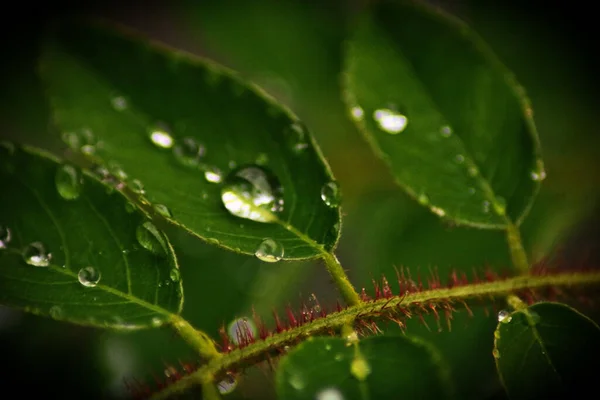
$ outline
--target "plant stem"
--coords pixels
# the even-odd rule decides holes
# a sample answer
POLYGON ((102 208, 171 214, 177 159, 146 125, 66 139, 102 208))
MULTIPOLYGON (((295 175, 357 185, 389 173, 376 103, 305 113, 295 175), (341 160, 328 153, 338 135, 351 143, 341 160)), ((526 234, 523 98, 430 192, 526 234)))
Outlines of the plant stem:
POLYGON ((514 295, 509 295, 507 299, 508 304, 516 311, 523 310, 527 308, 527 304, 522 301, 518 296, 514 295))
POLYGON ((216 387, 214 383, 210 382, 206 382, 202 384, 202 399, 207 400, 221 400, 222 398, 216 387))
POLYGON ((344 300, 348 306, 354 306, 360 304, 360 297, 349 280, 337 257, 333 254, 329 253, 325 253, 323 257, 326 267, 336 286, 340 292, 344 300))
POLYGON ((527 274, 529 271, 529 264, 527 256, 523 246, 521 237, 519 227, 512 222, 508 221, 506 231, 508 244, 513 265, 520 274, 527 274))
POLYGON ((201 331, 199 331, 194 328, 184 319, 177 315, 173 315, 171 318, 171 325, 182 338, 192 347, 197 351, 204 360, 211 360, 223 355, 217 350, 214 342, 208 335, 201 331))

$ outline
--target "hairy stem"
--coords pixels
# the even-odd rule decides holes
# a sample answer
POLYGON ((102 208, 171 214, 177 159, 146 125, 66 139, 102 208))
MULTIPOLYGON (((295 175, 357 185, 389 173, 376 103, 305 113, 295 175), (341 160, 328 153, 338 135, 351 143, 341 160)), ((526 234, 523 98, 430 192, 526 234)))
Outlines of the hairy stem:
POLYGON ((513 223, 509 221, 506 228, 507 240, 513 265, 517 271, 522 274, 525 274, 529 271, 530 267, 527 256, 523 246, 521 237, 519 227, 513 223))
POLYGON ((326 253, 323 257, 326 268, 333 280, 336 286, 340 292, 344 300, 348 306, 354 306, 360 303, 360 299, 358 294, 350 282, 338 259, 334 254, 326 253))
MULTIPOLYGON (((343 310, 294 328, 275 334, 264 339, 210 360, 202 367, 154 395, 152 399, 164 399, 176 392, 180 392, 198 383, 204 383, 216 376, 221 376, 227 371, 239 367, 244 367, 263 360, 273 350, 309 337, 348 325, 361 320, 371 320, 379 317, 403 315, 427 305, 436 306, 451 303, 458 304, 478 298, 505 298, 521 290, 529 289, 533 290, 548 287, 568 287, 600 284, 600 271, 586 273, 580 272, 541 276, 533 275, 523 275, 503 280, 465 285, 449 288, 442 288, 403 294, 371 301, 360 302, 343 310)), ((522 300, 517 301, 513 299, 516 305, 520 305, 522 300)))
POLYGON ((197 351, 204 360, 209 360, 220 357, 222 354, 217 349, 213 340, 208 335, 201 331, 199 331, 194 328, 184 319, 177 315, 173 315, 171 318, 171 325, 182 338, 192 347, 197 351))

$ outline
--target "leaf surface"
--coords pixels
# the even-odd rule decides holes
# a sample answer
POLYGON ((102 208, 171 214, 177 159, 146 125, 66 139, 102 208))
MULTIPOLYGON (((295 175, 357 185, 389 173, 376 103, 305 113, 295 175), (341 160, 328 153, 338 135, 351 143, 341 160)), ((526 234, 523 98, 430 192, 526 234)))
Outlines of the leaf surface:
POLYGON ((545 175, 538 138, 532 117, 532 110, 522 88, 481 39, 463 23, 428 6, 409 1, 401 1, 396 4, 381 3, 373 7, 372 12, 359 20, 347 48, 345 79, 345 99, 351 115, 375 151, 386 161, 399 184, 410 194, 434 213, 463 224, 486 228, 504 228, 512 222, 520 223, 527 213, 545 175))
POLYGON ((0 226, 2 230, 0 250, 0 303, 34 313, 80 324, 115 328, 132 329, 161 326, 170 315, 180 313, 183 303, 183 294, 177 260, 168 239, 142 216, 126 206, 128 202, 119 192, 108 188, 95 178, 57 160, 51 156, 29 148, 23 149, 4 144, 0 149, 3 153, 0 168, 0 226))

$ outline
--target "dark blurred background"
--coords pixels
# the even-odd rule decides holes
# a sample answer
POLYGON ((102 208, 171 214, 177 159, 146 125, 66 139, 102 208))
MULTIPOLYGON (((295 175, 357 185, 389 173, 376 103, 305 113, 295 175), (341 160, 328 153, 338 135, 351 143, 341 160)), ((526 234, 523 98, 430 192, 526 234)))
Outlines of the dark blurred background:
MULTIPOLYGON (((396 187, 382 162, 375 158, 348 118, 340 97, 341 44, 346 38, 352 17, 367 1, 264 0, 260 1, 83 1, 13 2, 2 11, 1 36, 0 137, 61 151, 62 144, 49 126, 48 109, 35 73, 38 42, 47 24, 55 19, 81 14, 100 16, 126 24, 166 43, 208 57, 238 71, 291 107, 314 133, 344 192, 344 221, 338 255, 356 285, 370 287, 371 277, 394 274, 393 266, 423 267, 437 266, 442 273, 452 268, 471 270, 486 263, 499 270, 510 263, 502 233, 450 226, 423 209, 396 187)), ((541 138, 548 177, 522 232, 531 258, 537 261, 559 249, 567 263, 595 266, 600 260, 600 207, 600 171, 598 123, 598 70, 595 13, 583 3, 524 1, 439 0, 434 2, 471 23, 524 85, 532 101, 541 138)), ((64 324, 0 307, 0 379, 5 395, 10 388, 20 391, 18 397, 95 398, 127 398, 123 377, 153 382, 152 374, 162 375, 167 365, 195 359, 189 350, 167 329, 129 333, 110 332, 64 324)), ((322 304, 334 304, 337 297, 321 265, 310 263, 293 263, 275 266, 204 245, 180 232, 171 232, 180 261, 186 299, 184 314, 195 326, 215 335, 219 326, 249 313, 253 305, 259 314, 268 316, 271 309, 301 302, 315 292, 322 304)), ((408 333, 423 336, 438 346, 450 365, 460 398, 499 399, 505 397, 496 377, 491 353, 495 318, 475 309, 474 319, 458 312, 451 331, 428 331, 418 323, 409 322, 408 333)), ((273 399, 272 377, 267 367, 248 370, 228 398, 273 399)), ((394 327, 383 324, 381 328, 394 333, 394 327)))

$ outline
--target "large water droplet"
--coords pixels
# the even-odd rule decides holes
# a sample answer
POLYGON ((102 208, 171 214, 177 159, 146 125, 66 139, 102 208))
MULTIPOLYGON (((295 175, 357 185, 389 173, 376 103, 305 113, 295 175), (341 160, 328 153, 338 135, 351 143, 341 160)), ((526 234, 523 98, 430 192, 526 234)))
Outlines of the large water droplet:
POLYGON ((501 322, 506 323, 510 322, 512 318, 509 311, 505 310, 502 310, 498 312, 497 316, 498 322, 501 322))
POLYGON ((338 389, 331 387, 329 388, 325 388, 321 390, 316 393, 315 400, 344 400, 344 396, 342 394, 338 389))
POLYGON ((371 368, 367 360, 362 357, 356 357, 351 363, 350 370, 353 376, 362 381, 366 379, 371 372, 371 368))
POLYGON ((402 132, 406 128, 408 121, 407 117, 401 114, 396 111, 389 109, 379 109, 374 112, 373 117, 378 124, 381 129, 388 133, 392 134, 396 134, 402 132))
POLYGON ((321 198, 326 205, 333 208, 339 206, 341 199, 341 195, 340 191, 339 186, 336 182, 329 182, 322 186, 321 193, 321 198))
POLYGON ((271 222, 277 218, 275 213, 280 213, 283 209, 284 204, 283 193, 283 189, 279 183, 278 178, 262 167, 251 165, 253 166, 243 166, 231 172, 227 177, 221 191, 221 198, 224 205, 229 212, 236 216, 260 222, 271 222))
POLYGON ((78 279, 81 284, 86 287, 95 287, 99 282, 101 278, 101 272, 92 266, 88 266, 79 270, 78 275, 78 279))
POLYGON ((11 230, 7 227, 2 225, 0 225, 0 249, 6 248, 11 240, 12 238, 12 234, 11 230))
POLYGON ((218 389, 220 394, 228 394, 234 391, 237 385, 237 381, 233 375, 232 374, 228 374, 228 376, 218 383, 217 386, 218 389))
POLYGON ((167 246, 164 238, 160 231, 156 227, 156 226, 149 221, 146 221, 136 229, 136 237, 141 246, 155 254, 162 255, 167 255, 167 246))
POLYGON ((172 268, 169 274, 169 278, 174 282, 179 282, 180 278, 180 273, 179 269, 175 268, 172 268))
POLYGON ((284 255, 284 249, 282 245, 278 242, 270 238, 265 238, 260 244, 255 252, 255 256, 259 259, 266 262, 276 262, 282 259, 284 255))
POLYGON ((49 266, 52 258, 51 254, 46 252, 45 246, 40 242, 33 242, 26 246, 23 250, 22 255, 25 262, 30 265, 38 267, 45 267, 49 266))
POLYGON ((170 130, 166 124, 162 123, 158 123, 149 129, 149 136, 152 143, 156 146, 160 148, 168 149, 172 147, 174 143, 174 140, 171 134, 170 130))
POLYGON ((194 138, 190 137, 182 138, 182 141, 177 143, 173 148, 173 152, 178 162, 179 162, 183 165, 190 167, 195 167, 199 165, 201 158, 205 155, 206 151, 205 147, 201 143, 197 142, 194 138))
POLYGON ((154 206, 153 207, 156 212, 164 217, 168 218, 172 217, 172 214, 170 210, 165 205, 161 204, 154 204, 154 206))
POLYGON ((70 165, 62 165, 57 170, 55 177, 55 182, 58 193, 63 198, 67 200, 74 200, 78 198, 81 192, 82 186, 82 179, 78 170, 74 167, 70 165))
POLYGON ((233 320, 228 326, 227 331, 231 339, 235 344, 239 344, 246 339, 256 338, 257 330, 255 324, 250 320, 246 317, 233 320))
POLYGON ((207 166, 204 171, 204 176, 206 180, 207 181, 211 183, 220 183, 223 179, 223 175, 220 169, 216 167, 212 166, 207 166))

